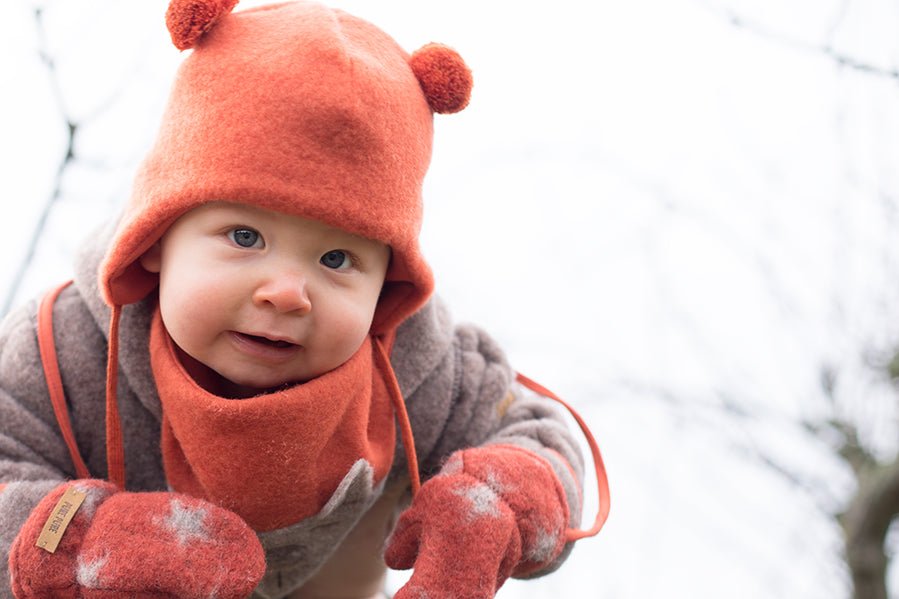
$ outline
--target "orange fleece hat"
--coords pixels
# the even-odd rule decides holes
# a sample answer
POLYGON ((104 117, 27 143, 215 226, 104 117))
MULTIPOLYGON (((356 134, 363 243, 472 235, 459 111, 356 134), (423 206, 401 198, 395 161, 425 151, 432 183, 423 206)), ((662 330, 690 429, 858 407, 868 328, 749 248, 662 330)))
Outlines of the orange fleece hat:
POLYGON ((380 29, 347 13, 304 1, 268 5, 232 13, 236 0, 172 0, 166 16, 173 43, 180 49, 193 48, 178 70, 156 142, 138 171, 128 205, 99 271, 103 298, 112 306, 138 302, 157 286, 158 276, 143 269, 138 260, 181 214, 212 200, 232 201, 309 218, 389 245, 393 255, 371 329, 376 334, 390 331, 422 305, 433 290, 432 272, 420 253, 418 241, 422 215, 421 187, 431 154, 433 112, 456 112, 466 107, 472 85, 471 72, 456 52, 439 44, 428 44, 410 56, 380 29))

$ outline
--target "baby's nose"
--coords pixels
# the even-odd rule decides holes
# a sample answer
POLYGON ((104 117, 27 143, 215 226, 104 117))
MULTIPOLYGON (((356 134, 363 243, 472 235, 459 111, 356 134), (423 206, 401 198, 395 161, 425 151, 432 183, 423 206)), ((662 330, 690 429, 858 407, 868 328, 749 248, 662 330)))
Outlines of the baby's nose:
POLYGON ((268 279, 257 287, 253 296, 253 301, 258 305, 272 305, 278 312, 287 313, 293 312, 308 313, 311 309, 311 303, 309 298, 306 277, 298 273, 281 273, 268 279))

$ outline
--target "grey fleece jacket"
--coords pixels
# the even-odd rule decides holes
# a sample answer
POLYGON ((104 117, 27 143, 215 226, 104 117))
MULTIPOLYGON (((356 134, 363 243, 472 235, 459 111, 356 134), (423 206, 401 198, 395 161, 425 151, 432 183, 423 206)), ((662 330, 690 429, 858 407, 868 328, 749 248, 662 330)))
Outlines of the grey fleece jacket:
MULTIPOLYGON (((407 405, 423 479, 435 474, 448 456, 457 449, 495 443, 512 443, 539 453, 552 464, 565 489, 571 511, 571 526, 580 521, 583 466, 578 446, 551 403, 519 388, 500 348, 484 332, 472 326, 454 326, 442 302, 434 299, 399 328, 391 360, 407 405)), ((34 506, 55 486, 76 476, 50 404, 37 344, 36 319, 37 299, 10 314, 0 326, 0 483, 8 483, 0 495, 0 598, 11 598, 7 561, 10 546, 34 506)), ((105 410, 105 369, 109 310, 98 295, 97 270, 112 231, 111 227, 84 246, 76 261, 75 284, 64 291, 54 306, 55 339, 62 378, 78 446, 92 476, 106 477, 105 410)), ((282 597, 308 580, 328 559, 387 488, 395 487, 406 479, 406 458, 398 440, 395 462, 386 480, 373 486, 371 469, 361 462, 351 470, 320 513, 291 526, 258 535, 266 551, 267 573, 253 596, 264 598, 282 597)), ((120 369, 118 395, 124 440, 128 491, 167 490, 160 449, 161 408, 150 366, 148 342, 152 300, 124 307, 120 328, 120 369)), ((538 575, 554 570, 567 555, 570 545, 558 560, 538 575)))

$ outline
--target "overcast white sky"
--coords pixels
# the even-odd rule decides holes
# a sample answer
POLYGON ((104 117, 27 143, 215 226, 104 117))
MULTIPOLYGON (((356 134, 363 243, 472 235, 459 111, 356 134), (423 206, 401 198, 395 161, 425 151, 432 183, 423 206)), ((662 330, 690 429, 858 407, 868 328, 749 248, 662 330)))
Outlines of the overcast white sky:
MULTIPOLYGON (((475 72, 472 105, 461 114, 437 117, 435 153, 427 184, 423 246, 457 318, 479 322, 501 340, 516 367, 571 400, 586 416, 604 451, 613 493, 612 515, 600 538, 582 541, 561 571, 539 581, 508 583, 499 597, 770 597, 847 598, 838 529, 818 508, 836 509, 852 488, 851 476, 822 443, 794 424, 829 412, 819 381, 822 365, 838 371, 837 410, 858 420, 867 443, 886 458, 897 451, 897 407, 895 391, 873 374, 868 364, 897 344, 897 248, 899 80, 888 74, 899 62, 899 6, 886 0, 634 0, 627 2, 345 1, 330 3, 373 21, 411 51, 432 40, 455 46, 475 72), (817 497, 796 489, 760 463, 760 452, 818 485, 817 497), (872 72, 837 65, 837 55, 874 67, 872 72)), ((132 171, 149 143, 178 56, 163 27, 164 1, 14 0, 5 4, 0 21, 0 170, 5 184, 0 206, 6 250, 0 262, 0 279, 8 289, 65 151, 66 119, 79 123, 76 153, 20 301, 68 275, 71 252, 94 225, 113 215, 127 196, 132 171), (42 43, 56 64, 54 80, 38 56, 42 43), (45 42, 37 34, 34 5, 44 8, 45 42)))

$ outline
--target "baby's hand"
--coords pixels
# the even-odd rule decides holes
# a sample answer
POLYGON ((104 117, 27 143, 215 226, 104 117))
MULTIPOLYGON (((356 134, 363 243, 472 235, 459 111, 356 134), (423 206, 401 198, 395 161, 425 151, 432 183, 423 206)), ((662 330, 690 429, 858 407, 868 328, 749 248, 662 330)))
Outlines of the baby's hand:
POLYGON ((510 575, 526 575, 551 563, 564 548, 569 511, 561 485, 548 463, 537 455, 513 446, 494 446, 461 451, 453 455, 440 474, 424 484, 409 509, 401 517, 389 542, 385 557, 388 566, 395 569, 415 568, 408 583, 395 594, 396 599, 490 599, 510 575))
POLYGON ((83 597, 93 599, 133 596, 167 596, 191 599, 214 597, 225 599, 247 598, 265 572, 264 552, 255 534, 236 514, 202 500, 167 492, 143 493, 119 492, 115 486, 100 480, 78 480, 60 485, 45 497, 32 512, 11 546, 9 561, 13 592, 17 598, 83 597), (75 514, 67 526, 63 525, 66 514, 75 514))

